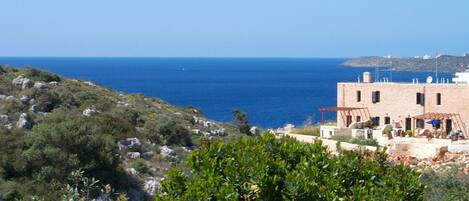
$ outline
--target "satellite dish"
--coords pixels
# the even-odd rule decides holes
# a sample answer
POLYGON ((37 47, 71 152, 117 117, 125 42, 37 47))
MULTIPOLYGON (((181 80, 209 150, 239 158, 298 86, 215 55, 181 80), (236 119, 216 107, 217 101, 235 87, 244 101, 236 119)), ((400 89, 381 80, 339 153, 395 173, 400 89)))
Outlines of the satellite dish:
POLYGON ((432 83, 433 79, 431 76, 428 76, 426 79, 427 84, 428 83, 432 83))

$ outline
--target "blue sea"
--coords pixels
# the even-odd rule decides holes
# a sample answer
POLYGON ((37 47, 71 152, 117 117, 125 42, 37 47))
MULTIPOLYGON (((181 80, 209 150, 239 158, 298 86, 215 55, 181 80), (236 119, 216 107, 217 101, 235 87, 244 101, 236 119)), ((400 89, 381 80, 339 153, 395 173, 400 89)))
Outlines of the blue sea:
MULTIPOLYGON (((6 58, 0 58, 0 63, 18 67, 31 66, 40 68, 72 78, 92 81, 122 92, 135 93, 141 93, 147 96, 158 97, 172 104, 180 106, 194 106, 201 109, 208 118, 226 122, 232 121, 231 111, 236 108, 248 113, 251 124, 266 128, 273 127, 279 127, 287 123, 302 125, 310 115, 315 122, 320 122, 320 114, 318 108, 336 106, 336 83, 342 81, 356 82, 358 77, 365 71, 376 72, 369 68, 351 68, 339 66, 346 59, 290 58, 64 58, 18 57, 6 58)), ((418 78, 422 83, 428 75, 435 75, 431 72, 395 72, 381 71, 380 76, 385 77, 392 77, 393 81, 402 81, 411 82, 413 78, 418 78)), ((328 119, 334 119, 336 114, 330 113, 324 116, 328 119)), ((449 78, 453 75, 441 72, 439 76, 449 78)))

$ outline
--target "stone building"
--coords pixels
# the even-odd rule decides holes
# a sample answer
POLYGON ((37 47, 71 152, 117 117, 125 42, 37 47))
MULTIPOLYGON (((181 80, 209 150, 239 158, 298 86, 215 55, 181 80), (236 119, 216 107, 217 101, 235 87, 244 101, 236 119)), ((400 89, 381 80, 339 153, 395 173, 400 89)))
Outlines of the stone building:
POLYGON ((438 83, 432 83, 430 78, 424 83, 419 83, 415 80, 411 83, 381 82, 371 82, 371 73, 365 72, 363 78, 360 82, 341 82, 337 84, 337 107, 329 110, 337 111, 337 128, 345 128, 355 122, 360 122, 371 120, 376 126, 380 126, 388 124, 398 125, 404 130, 412 130, 430 128, 435 127, 427 121, 439 121, 438 128, 448 133, 454 130, 461 131, 466 137, 469 123, 469 84, 463 83, 452 83, 448 82, 438 83))

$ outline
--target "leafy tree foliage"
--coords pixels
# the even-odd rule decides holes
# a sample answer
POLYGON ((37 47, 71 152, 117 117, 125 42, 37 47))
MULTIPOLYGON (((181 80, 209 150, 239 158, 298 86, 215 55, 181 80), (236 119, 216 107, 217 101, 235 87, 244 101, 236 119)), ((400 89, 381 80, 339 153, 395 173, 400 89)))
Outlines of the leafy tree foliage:
POLYGON ((240 132, 246 134, 250 135, 251 134, 250 129, 250 127, 247 114, 246 113, 239 110, 240 109, 236 109, 234 110, 233 111, 233 115, 236 123, 238 127, 240 132))
POLYGON ((352 152, 344 152, 338 155, 333 155, 319 142, 312 144, 304 144, 290 138, 277 139, 270 134, 255 138, 242 138, 232 144, 226 144, 219 142, 207 143, 198 151, 193 153, 188 160, 192 175, 187 175, 179 170, 173 170, 167 174, 167 178, 162 183, 163 193, 154 199, 159 200, 290 200, 422 200, 423 186, 419 181, 419 174, 409 168, 399 165, 393 165, 386 162, 386 155, 381 152, 364 154, 352 152))
POLYGON ((45 180, 65 178, 74 170, 81 169, 90 176, 112 184, 112 181, 106 180, 110 177, 102 177, 106 174, 112 174, 117 171, 118 159, 116 154, 114 141, 110 135, 104 135, 106 132, 101 126, 92 121, 85 119, 81 119, 68 113, 57 112, 49 115, 45 121, 34 128, 26 137, 26 144, 27 148, 23 154, 27 162, 26 171, 31 173, 31 176, 45 180), (59 168, 56 164, 60 164, 59 168))
POLYGON ((0 140, 0 154, 0 193, 11 198, 20 198, 26 195, 36 195, 53 200, 60 198, 61 187, 69 182, 68 177, 73 171, 83 170, 84 176, 97 179, 114 187, 119 187, 126 183, 125 175, 123 171, 118 168, 119 160, 117 154, 114 137, 127 129, 116 123, 111 125, 105 122, 116 122, 115 120, 99 119, 99 117, 85 118, 75 114, 59 110, 51 113, 39 124, 26 134, 23 130, 11 131, 1 131, 0 140))
POLYGON ((61 80, 60 76, 56 75, 56 74, 33 68, 25 68, 24 71, 25 75, 35 81, 50 82, 55 81, 59 81, 61 80))
POLYGON ((181 145, 185 146, 192 145, 192 141, 190 137, 190 132, 182 123, 172 120, 163 120, 159 125, 158 122, 148 122, 146 125, 146 137, 152 141, 152 142, 159 143, 167 145, 181 145))

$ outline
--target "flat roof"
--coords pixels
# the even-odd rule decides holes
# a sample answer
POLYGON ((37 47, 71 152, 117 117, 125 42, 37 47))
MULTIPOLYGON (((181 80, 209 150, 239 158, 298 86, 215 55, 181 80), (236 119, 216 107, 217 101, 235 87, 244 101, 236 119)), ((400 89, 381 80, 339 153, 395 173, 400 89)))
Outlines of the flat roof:
POLYGON ((373 82, 369 83, 357 82, 339 82, 336 84, 349 85, 374 85, 393 86, 401 85, 412 86, 426 86, 445 87, 469 87, 469 84, 451 83, 421 83, 401 82, 373 82))
POLYGON ((325 107, 318 109, 321 111, 350 111, 354 110, 367 109, 364 107, 325 107))

